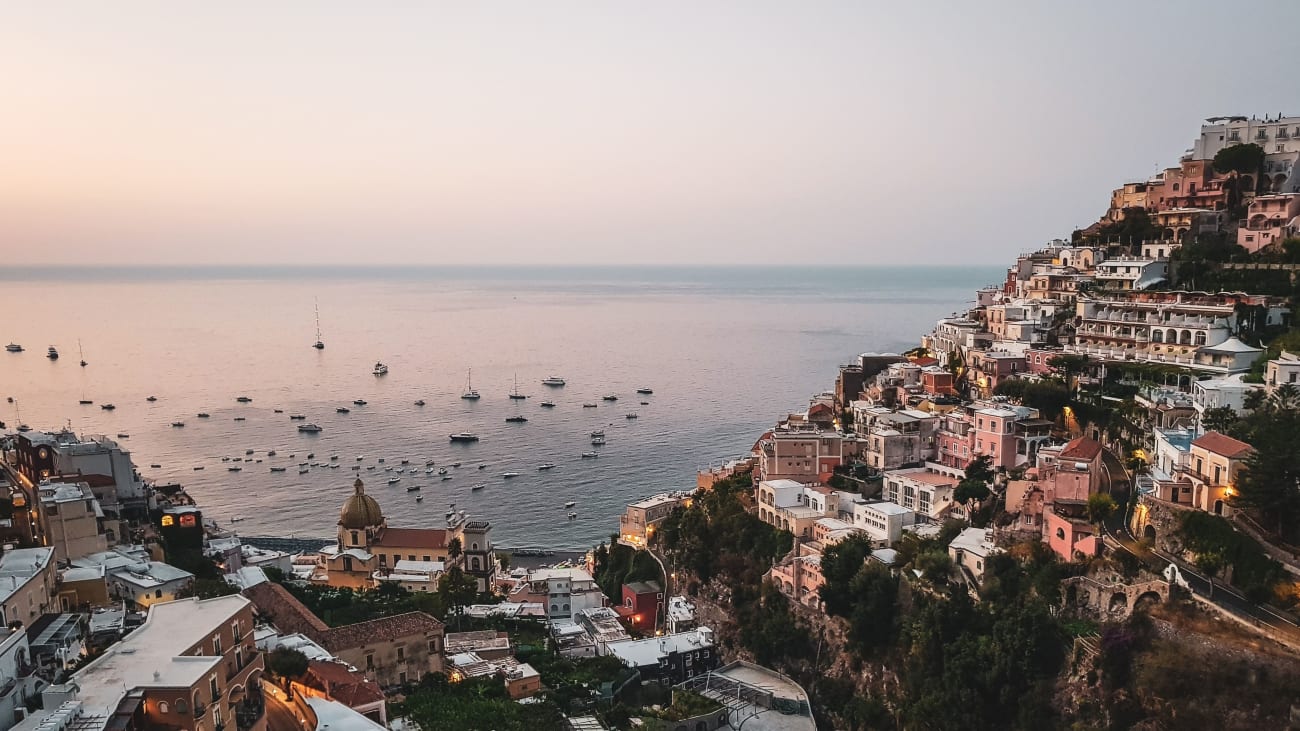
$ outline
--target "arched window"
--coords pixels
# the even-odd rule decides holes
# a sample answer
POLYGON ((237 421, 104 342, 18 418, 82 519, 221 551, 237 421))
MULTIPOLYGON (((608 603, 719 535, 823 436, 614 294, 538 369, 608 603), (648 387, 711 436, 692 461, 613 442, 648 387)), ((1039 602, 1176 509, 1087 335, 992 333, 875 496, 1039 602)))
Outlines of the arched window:
POLYGON ((1057 528, 1056 534, 1058 539, 1065 539, 1065 533, 1063 528, 1057 528))
POLYGON ((558 605, 556 604, 551 604, 551 611, 554 612, 558 612, 559 610, 558 605))
POLYGON ((1195 335, 1195 345, 1202 346, 1206 344, 1206 333, 1203 331, 1198 331, 1195 335))
POLYGON ((471 550, 477 551, 479 548, 479 543, 475 542, 471 544, 471 550))
POLYGON ((471 570, 476 571, 480 569, 480 560, 477 556, 471 558, 471 570))
POLYGON ((1151 341, 1154 343, 1163 343, 1163 331, 1159 329, 1153 329, 1151 333, 1151 341))
POLYGON ((160 714, 165 714, 169 713, 169 704, 165 701, 160 701, 158 705, 158 710, 160 714))
POLYGON ((358 538, 358 532, 354 530, 355 531, 351 531, 351 543, 355 545, 359 543, 358 538))
POLYGON ((175 705, 177 714, 183 714, 188 713, 188 705, 184 697, 176 700, 175 705))
POLYGON ((1182 330, 1180 336, 1180 344, 1186 345, 1190 345, 1192 343, 1192 339, 1191 332, 1187 330, 1182 330))

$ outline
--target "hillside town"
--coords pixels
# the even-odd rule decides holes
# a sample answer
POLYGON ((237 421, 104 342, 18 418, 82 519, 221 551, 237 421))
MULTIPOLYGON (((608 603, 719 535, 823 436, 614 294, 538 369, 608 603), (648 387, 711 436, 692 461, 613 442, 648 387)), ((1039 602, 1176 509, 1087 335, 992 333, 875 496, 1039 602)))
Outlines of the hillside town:
POLYGON ((320 542, 246 538, 209 520, 183 487, 145 481, 123 444, 106 436, 26 430, 3 438, 0 580, 0 729, 241 729, 631 729, 1002 728, 1115 727, 1165 713, 1126 698, 1175 636, 1195 634, 1260 672, 1261 696, 1248 710, 1195 707, 1189 727, 1283 727, 1300 717, 1294 661, 1300 647, 1300 463, 1293 442, 1300 416, 1300 334, 1294 319, 1300 256, 1300 117, 1209 118, 1178 165, 1116 189, 1098 222, 1014 259, 1003 280, 977 290, 972 308, 943 318, 907 353, 865 352, 840 368, 831 388, 779 418, 744 454, 627 505, 605 544, 561 563, 498 549, 489 522, 449 510, 444 525, 400 525, 359 478, 320 542), (979 649, 966 632, 982 627, 1006 649, 979 649), (967 669, 969 689, 943 680, 943 667, 967 669), (1005 654, 1027 664, 973 675, 1005 654))

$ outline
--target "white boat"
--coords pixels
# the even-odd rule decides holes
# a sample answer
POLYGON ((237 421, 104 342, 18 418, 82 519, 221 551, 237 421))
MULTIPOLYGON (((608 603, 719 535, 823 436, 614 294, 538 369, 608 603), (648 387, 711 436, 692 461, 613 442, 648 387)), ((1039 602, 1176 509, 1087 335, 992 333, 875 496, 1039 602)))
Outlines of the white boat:
POLYGON ((581 457, 585 459, 596 458, 599 456, 597 452, 588 451, 590 452, 585 452, 581 454, 581 457))
POLYGON ((577 518, 577 513, 572 511, 568 513, 568 519, 572 520, 577 518))
POLYGON ((357 399, 353 401, 353 404, 356 405, 362 406, 367 405, 367 402, 363 399, 357 399))
POLYGON ((575 506, 577 502, 573 501, 570 501, 565 503, 564 507, 567 508, 571 508, 575 506))
POLYGON ((399 477, 392 477, 388 479, 387 484, 392 485, 399 483, 402 479, 399 477))
POLYGON ((377 362, 374 367, 372 371, 375 376, 379 376, 386 375, 389 370, 387 366, 381 362, 377 362))
POLYGON ((478 436, 472 433, 464 432, 456 433, 449 435, 450 441, 455 442, 476 442, 480 439, 478 436))
POLYGON ((316 302, 315 307, 316 331, 316 340, 312 347, 318 350, 323 350, 325 346, 323 342, 321 333, 318 302, 316 302))
POLYGON ((24 347, 19 344, 13 343, 12 342, 5 347, 6 351, 12 353, 20 353, 24 351, 24 347))
POLYGON ((513 400, 522 400, 527 398, 527 396, 519 392, 518 390, 517 373, 514 378, 514 384, 511 392, 508 397, 513 400))
POLYGON ((487 486, 486 483, 478 483, 473 485, 471 489, 473 491, 477 491, 483 489, 487 486))
POLYGON ((565 379, 555 376, 550 376, 540 382, 544 385, 552 387, 562 387, 566 385, 565 379))
POLYGON ((425 471, 426 474, 430 475, 434 474, 435 470, 432 468, 427 468, 425 471))
POLYGON ((417 503, 418 502, 422 502, 424 498, 423 497, 422 495, 417 495, 415 499, 417 503))
POLYGON ((519 476, 520 473, 514 472, 507 472, 500 475, 505 479, 510 479, 519 476))
POLYGON ((447 472, 448 472, 446 468, 442 468, 438 469, 438 474, 443 475, 447 474, 447 472))
POLYGON ((232 517, 230 520, 231 523, 242 522, 245 518, 241 516, 235 516, 237 517, 232 517))
POLYGON ((472 387, 472 369, 467 370, 467 380, 466 389, 460 398, 468 400, 477 400, 480 398, 480 394, 472 387))
POLYGON ((311 423, 305 423, 307 424, 302 424, 297 427, 298 431, 304 433, 318 433, 323 431, 322 427, 311 423))
POLYGON ((548 462, 538 466, 538 470, 542 471, 554 469, 557 466, 553 463, 548 462))
POLYGON ((451 475, 444 475, 440 477, 444 481, 452 479, 454 477, 451 475))
POLYGON ((540 406, 544 408, 554 408, 555 404, 549 400, 540 403, 540 406))
POLYGON ((396 473, 400 474, 405 472, 405 468, 402 467, 398 467, 395 471, 396 473))
POLYGON ((591 437, 591 444, 594 446, 604 445, 606 442, 606 438, 602 435, 601 435, 591 437))

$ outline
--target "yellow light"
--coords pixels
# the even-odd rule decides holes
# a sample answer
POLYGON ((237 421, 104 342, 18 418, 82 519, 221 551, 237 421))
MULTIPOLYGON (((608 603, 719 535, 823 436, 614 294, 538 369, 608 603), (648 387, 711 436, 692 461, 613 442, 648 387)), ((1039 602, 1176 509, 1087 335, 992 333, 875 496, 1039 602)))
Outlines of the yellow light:
POLYGON ((174 524, 174 520, 173 516, 169 515, 164 515, 161 521, 161 525, 164 527, 172 526, 174 524))

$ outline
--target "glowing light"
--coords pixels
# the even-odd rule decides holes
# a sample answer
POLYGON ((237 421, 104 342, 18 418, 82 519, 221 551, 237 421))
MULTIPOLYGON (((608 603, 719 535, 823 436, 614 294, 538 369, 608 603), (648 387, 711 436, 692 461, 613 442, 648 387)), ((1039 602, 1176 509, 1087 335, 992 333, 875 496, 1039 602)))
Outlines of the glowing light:
POLYGON ((174 525, 174 520, 173 516, 169 515, 164 515, 161 520, 161 525, 164 527, 168 527, 174 525))

